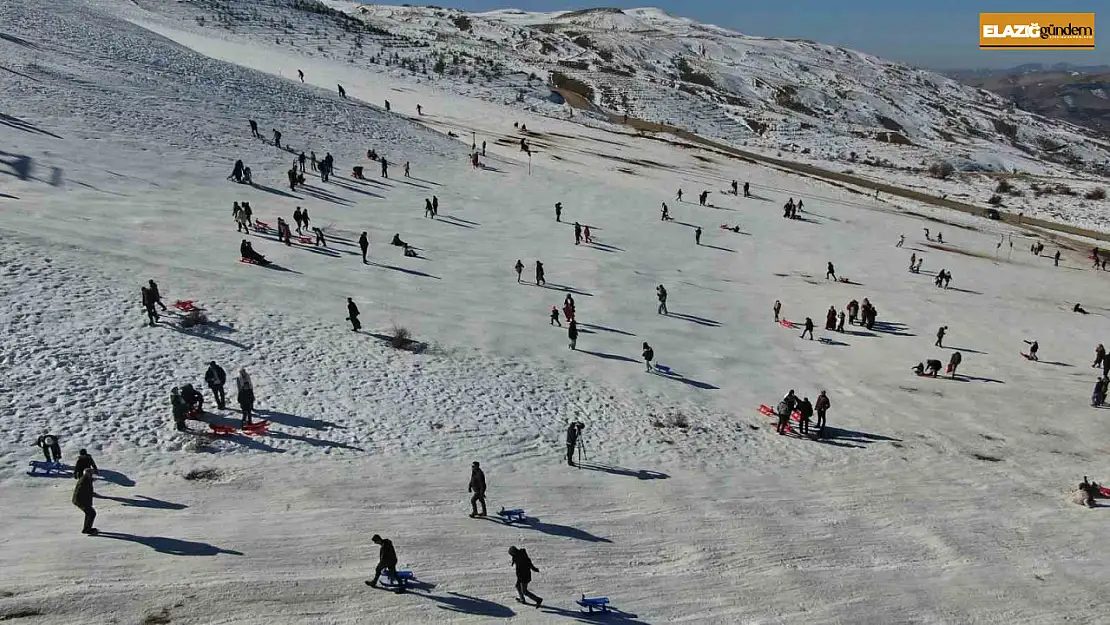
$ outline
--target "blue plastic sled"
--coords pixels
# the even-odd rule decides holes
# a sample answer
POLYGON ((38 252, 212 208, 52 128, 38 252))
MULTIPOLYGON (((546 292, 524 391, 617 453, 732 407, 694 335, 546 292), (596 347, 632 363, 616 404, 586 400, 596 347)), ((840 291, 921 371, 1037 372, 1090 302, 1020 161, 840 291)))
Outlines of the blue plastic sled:
POLYGON ((381 582, 386 583, 392 586, 398 586, 400 581, 408 582, 416 580, 414 573, 409 570, 396 570, 396 579, 389 575, 388 571, 383 572, 383 575, 379 578, 381 582))
POLYGON ((516 522, 522 523, 526 521, 525 510, 520 508, 512 509, 507 509, 503 508, 497 513, 504 523, 509 524, 516 522))
POLYGON ((29 462, 30 470, 26 472, 29 475, 44 475, 48 476, 55 473, 64 474, 69 472, 68 466, 57 462, 50 462, 33 460, 29 462))
POLYGON ((583 594, 580 600, 575 601, 581 608, 586 610, 590 613, 594 612, 595 609, 601 612, 609 612, 609 597, 587 597, 583 594))

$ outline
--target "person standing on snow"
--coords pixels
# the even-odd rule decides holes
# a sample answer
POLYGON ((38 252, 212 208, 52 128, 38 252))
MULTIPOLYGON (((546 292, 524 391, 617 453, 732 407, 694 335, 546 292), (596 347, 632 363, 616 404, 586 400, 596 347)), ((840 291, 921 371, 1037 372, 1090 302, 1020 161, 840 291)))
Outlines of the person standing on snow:
POLYGON ((148 281, 148 286, 150 291, 151 297, 155 303, 159 305, 163 310, 167 310, 166 305, 162 301, 162 297, 157 283, 152 279, 148 281))
POLYGON ((823 433, 826 423, 826 414, 831 405, 825 390, 821 390, 814 407, 816 411, 817 421, 816 425, 819 435, 823 433))
POLYGON ((661 221, 666 221, 671 220, 669 213, 669 208, 664 201, 662 204, 662 210, 661 221))
POLYGON ((363 231, 360 236, 358 241, 362 256, 362 261, 365 265, 367 262, 367 256, 369 249, 369 240, 367 232, 363 231))
POLYGON ((805 323, 803 333, 799 336, 804 339, 807 333, 810 335, 810 340, 813 340, 814 323, 812 319, 808 317, 805 318, 805 323))
POLYGON ((798 408, 800 415, 800 431, 802 435, 809 435, 809 424, 813 414, 813 407, 807 396, 799 404, 798 408))
POLYGON ((356 304, 354 303, 352 298, 348 297, 347 301, 348 315, 348 319, 352 325, 352 330, 358 332, 361 328, 361 324, 358 319, 360 312, 356 304))
POLYGON ((256 399, 252 381, 248 373, 245 369, 241 369, 239 375, 236 379, 237 393, 237 401, 240 407, 242 416, 242 425, 250 425, 252 422, 254 404, 256 399))
POLYGON ((487 488, 485 476, 478 461, 472 462, 472 469, 470 481, 468 487, 468 492, 472 494, 471 500, 472 510, 470 516, 473 518, 480 517, 485 517, 487 513, 485 494, 487 488), (481 514, 478 513, 477 504, 481 502, 481 514))
POLYGON ((962 355, 959 351, 955 351, 951 356, 947 368, 948 374, 949 372, 951 378, 955 378, 956 372, 958 367, 962 361, 962 355))
POLYGON ((659 304, 657 311, 657 314, 668 315, 667 300, 668 295, 664 285, 661 284, 657 286, 657 297, 659 304))
POLYGON ((383 155, 380 162, 381 164, 381 177, 389 179, 388 170, 389 165, 387 160, 383 155))
POLYGON ((1061 251, 1057 250, 1054 255, 1054 266, 1058 267, 1061 256, 1061 251))
POLYGON ((826 317, 825 329, 830 331, 834 331, 836 327, 836 316, 837 318, 835 307, 831 306, 828 311, 826 317))
POLYGON ((561 222, 562 206, 561 202, 557 202, 555 205, 555 213, 557 222, 561 222))
POLYGON ((300 82, 304 83, 304 74, 302 70, 298 69, 297 71, 300 82))
POLYGON ((584 427, 584 423, 577 421, 571 421, 568 425, 566 436, 566 457, 568 466, 575 466, 573 459, 575 449, 576 449, 581 432, 584 427))
POLYGON ((559 311, 556 306, 552 306, 550 314, 550 321, 549 325, 557 325, 562 328, 561 322, 559 316, 559 311))
POLYGON ((281 139, 282 133, 276 129, 272 129, 274 145, 279 148, 281 148, 281 139))
POLYGON ((572 295, 568 293, 564 301, 564 313, 569 321, 574 320, 575 314, 575 303, 572 295))
POLYGON ((576 343, 578 336, 578 330, 576 322, 572 319, 569 321, 568 332, 569 344, 569 348, 576 351, 576 343))
POLYGON ((1092 407, 1101 407, 1105 402, 1107 391, 1107 378, 1104 377, 1097 380, 1091 398, 1091 403, 1092 407))
POLYGON ((1102 344, 1098 344, 1095 351, 1095 360, 1091 367, 1097 368, 1102 365, 1106 355, 1105 349, 1102 344))
POLYGON ((750 184, 749 182, 745 182, 743 186, 743 194, 745 198, 750 197, 750 184))
POLYGON ((293 218, 295 223, 297 227, 297 231, 298 235, 302 234, 302 221, 301 223, 302 216, 300 207, 298 205, 295 209, 293 213, 293 218))
POLYGON ((522 273, 524 269, 524 265, 519 258, 514 266, 515 271, 517 275, 517 280, 518 284, 522 282, 522 273))
POLYGON ((676 199, 676 201, 682 202, 683 192, 681 188, 679 188, 677 192, 676 199))
POLYGON ((645 361, 646 369, 647 373, 652 371, 652 362, 654 359, 654 352, 651 346, 647 342, 643 342, 642 347, 642 356, 645 361))
POLYGON ((341 98, 346 99, 346 92, 342 85, 341 84, 337 84, 337 91, 341 98))
POLYGON ((773 307, 774 317, 774 322, 779 322, 780 320, 781 303, 779 300, 775 300, 773 307))
POLYGON ((305 170, 306 163, 307 157, 303 151, 298 155, 297 160, 298 164, 300 173, 304 174, 305 170))
POLYGON ((84 521, 82 530, 82 534, 95 535, 99 532, 93 525, 96 517, 96 512, 93 506, 93 499, 95 495, 93 488, 93 472, 92 468, 86 468, 82 473, 75 486, 72 498, 72 503, 84 512, 84 521))
POLYGON ((582 228, 579 222, 575 222, 574 227, 574 231, 575 245, 580 245, 582 238, 582 228))
POLYGON ((536 283, 539 286, 545 286, 546 284, 544 273, 544 269, 543 265, 541 261, 537 260, 535 265, 536 283))
POLYGON ((702 233, 702 229, 699 225, 695 231, 695 237, 696 245, 700 246, 701 245, 700 241, 702 233))
POLYGON ((438 217, 438 211, 439 203, 437 195, 433 195, 432 200, 432 217, 438 217))
POLYGON ((841 332, 845 332, 844 325, 845 325, 846 315, 844 311, 840 311, 838 317, 838 321, 836 331, 841 332))
POLYGON ((934 347, 943 348, 942 342, 946 332, 948 328, 947 326, 941 326, 938 330, 936 335, 937 337, 934 347))
POLYGON ((583 235, 584 241, 588 244, 593 243, 590 228, 587 224, 583 229, 583 235))
POLYGON ((258 130, 258 126, 256 121, 252 119, 248 120, 250 126, 253 137, 258 138, 262 138, 258 130))
POLYGON ((206 383, 210 389, 213 395, 219 410, 224 410, 226 406, 226 397, 224 389, 226 381, 226 372, 215 361, 211 361, 204 377, 206 383))
POLYGON ((537 609, 542 605, 543 599, 527 590, 531 580, 531 572, 539 572, 532 562, 525 549, 513 546, 509 548, 511 560, 516 572, 516 581, 515 588, 518 593, 518 602, 526 604, 525 597, 531 598, 534 602, 537 609))
POLYGON ((141 288, 141 296, 142 304, 148 317, 148 324, 152 327, 156 325, 159 320, 159 316, 155 308, 155 302, 149 288, 145 286, 141 288))

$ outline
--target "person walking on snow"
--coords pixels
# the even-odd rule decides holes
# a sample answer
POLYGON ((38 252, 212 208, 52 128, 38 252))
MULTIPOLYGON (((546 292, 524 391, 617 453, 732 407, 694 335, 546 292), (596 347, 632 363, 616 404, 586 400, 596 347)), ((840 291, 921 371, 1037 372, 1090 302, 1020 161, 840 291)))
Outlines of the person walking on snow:
POLYGON ((341 98, 346 99, 346 92, 342 85, 341 84, 337 84, 337 91, 341 98))
POLYGON ((582 238, 582 228, 579 222, 575 222, 574 227, 574 231, 575 245, 580 245, 582 238))
POLYGON ((141 296, 142 304, 148 317, 148 324, 152 327, 156 325, 159 320, 159 316, 155 308, 155 302, 149 288, 145 286, 141 288, 141 296))
POLYGON ((568 321, 574 319, 575 313, 575 303, 572 295, 568 293, 564 301, 564 312, 566 313, 568 321))
POLYGON ((403 166, 403 173, 404 177, 411 177, 410 174, 410 162, 406 161, 403 166))
POLYGON ((576 350, 576 343, 578 335, 578 329, 576 323, 572 318, 569 322, 568 330, 569 346, 570 350, 576 350))
POLYGON ((258 126, 256 121, 252 119, 248 120, 251 130, 253 138, 262 138, 258 130, 258 126))
POLYGON ((524 265, 519 258, 514 266, 515 271, 517 275, 517 280, 518 284, 522 282, 522 273, 524 269, 524 265))
POLYGON ((899 248, 903 247, 905 239, 905 235, 904 234, 900 234, 899 240, 896 244, 895 248, 899 248))
POLYGON ((96 512, 93 506, 93 498, 96 496, 93 489, 93 468, 85 468, 75 486, 72 498, 72 503, 84 513, 84 521, 82 531, 83 534, 92 535, 98 534, 98 530, 93 526, 96 516, 96 512))
POLYGON ((573 459, 574 452, 577 446, 579 437, 584 426, 584 424, 578 421, 571 421, 568 425, 566 436, 566 457, 568 466, 575 466, 573 459))
POLYGON ((377 587, 377 581, 383 572, 386 572, 391 580, 397 585, 399 592, 405 590, 405 584, 404 580, 398 578, 396 570, 398 559, 392 540, 383 538, 376 533, 371 539, 373 543, 380 546, 379 555, 379 560, 376 566, 372 579, 365 581, 366 586, 377 587))
POLYGON ((153 301, 161 307, 163 311, 167 310, 166 305, 162 301, 162 297, 157 283, 152 279, 148 281, 148 287, 153 301))
POLYGON ((1093 368, 1097 368, 1101 366, 1106 356, 1105 348, 1102 344, 1098 344, 1095 351, 1095 359, 1092 365, 1093 368))
POLYGON ((224 410, 226 406, 226 396, 224 388, 226 381, 226 372, 215 361, 211 361, 204 377, 206 383, 210 389, 214 397, 219 410, 224 410))
POLYGON ((1061 251, 1057 250, 1054 255, 1054 266, 1058 267, 1061 256, 1061 251))
POLYGON ((541 261, 537 260, 535 265, 536 283, 539 286, 546 286, 546 281, 544 275, 544 269, 543 265, 541 261))
POLYGON ((701 245, 700 241, 702 233, 702 229, 700 226, 696 228, 695 233, 695 237, 696 245, 700 246, 701 245))
POLYGON ((302 70, 298 69, 297 72, 301 83, 304 83, 304 74, 302 70))
POLYGON ((472 510, 470 516, 473 518, 486 516, 487 512, 485 493, 487 488, 485 476, 478 461, 472 462, 472 468, 470 480, 468 487, 468 492, 472 494, 471 500, 472 510), (477 507, 477 503, 481 503, 481 513, 479 514, 477 507))
POLYGON ((383 155, 380 162, 381 164, 381 177, 389 179, 388 170, 389 165, 387 160, 383 155))
POLYGON ((326 240, 322 229, 313 226, 312 230, 315 236, 315 240, 314 245, 322 246, 326 248, 326 240))
POLYGON ((588 244, 594 243, 592 242, 590 227, 587 225, 583 227, 583 237, 585 242, 588 244))
POLYGON ((299 206, 295 208, 293 214, 293 218, 296 225, 298 235, 302 234, 302 214, 299 206))
POLYGON ((659 304, 657 311, 657 314, 668 315, 667 304, 667 292, 664 286, 661 284, 657 286, 657 297, 659 304))
POLYGON ((351 322, 353 331, 359 331, 361 327, 361 324, 358 318, 360 314, 360 312, 357 306, 353 301, 353 299, 349 297, 347 300, 348 315, 349 315, 347 319, 351 322))
POLYGON ((276 129, 272 129, 273 135, 274 145, 279 148, 281 148, 281 139, 282 133, 276 129))
POLYGON ((947 326, 941 326, 937 332, 937 338, 935 343, 935 347, 943 348, 942 342, 944 337, 947 330, 947 326))
POLYGON ((362 257, 362 261, 365 265, 367 262, 367 256, 369 248, 369 240, 367 232, 363 231, 360 236, 358 243, 361 251, 362 257))
POLYGON ((803 332, 799 338, 805 338, 806 334, 808 333, 810 337, 810 340, 813 340, 814 323, 812 319, 806 316, 805 323, 803 332))
POLYGON ((835 270, 833 265, 830 260, 827 264, 827 268, 826 279, 832 278, 835 281, 837 281, 837 276, 836 278, 835 270))
POLYGON ((668 207, 664 201, 662 204, 662 210, 661 221, 666 221, 671 220, 668 207))
POLYGON ((704 190, 699 196, 699 203, 701 206, 705 206, 708 198, 709 192, 708 190, 704 190))
POLYGON ((743 195, 745 198, 750 197, 750 184, 749 182, 745 182, 743 186, 743 195))
POLYGON ((780 320, 781 303, 779 300, 775 300, 773 307, 774 317, 775 322, 779 322, 780 320))
POLYGON ((525 549, 513 546, 508 549, 516 574, 516 581, 515 588, 518 594, 518 601, 523 604, 527 604, 525 597, 531 598, 535 603, 537 609, 542 605, 543 599, 527 590, 531 580, 531 572, 539 572, 532 562, 525 549))
POLYGON ((1028 359, 1035 361, 1039 360, 1037 353, 1039 349, 1038 341, 1032 341, 1024 340, 1024 344, 1025 343, 1030 345, 1028 359))
POLYGON ((677 192, 676 199, 676 201, 682 202, 683 192, 681 188, 679 188, 677 192))
POLYGON ((557 325, 562 328, 562 325, 559 316, 559 311, 557 307, 553 305, 551 309, 550 316, 550 321, 549 325, 557 325))

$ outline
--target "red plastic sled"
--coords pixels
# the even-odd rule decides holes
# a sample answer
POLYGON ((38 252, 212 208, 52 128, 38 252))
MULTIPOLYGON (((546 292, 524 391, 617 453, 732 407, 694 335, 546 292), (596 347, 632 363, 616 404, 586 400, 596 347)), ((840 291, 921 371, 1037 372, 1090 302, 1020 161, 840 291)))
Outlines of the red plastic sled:
POLYGON ((239 262, 247 264, 257 265, 258 263, 250 259, 246 258, 241 258, 240 257, 239 262))
POLYGON ((198 309, 194 304, 194 300, 179 300, 174 302, 173 306, 178 309, 184 312, 191 312, 198 309))
POLYGON ((765 404, 761 404, 759 408, 759 412, 767 416, 775 416, 774 410, 765 404))
POLYGON ((310 244, 314 243, 314 241, 311 237, 299 236, 298 238, 300 243, 305 244, 310 244))
POLYGON ((792 329, 796 329, 797 325, 793 322, 783 319, 778 322, 781 326, 792 329))
POLYGON ((254 225, 256 229, 261 230, 269 230, 270 228, 269 223, 260 221, 261 220, 256 220, 254 225))
POLYGON ((1100 494, 1104 497, 1110 497, 1110 488, 1099 486, 1099 490, 1100 494))

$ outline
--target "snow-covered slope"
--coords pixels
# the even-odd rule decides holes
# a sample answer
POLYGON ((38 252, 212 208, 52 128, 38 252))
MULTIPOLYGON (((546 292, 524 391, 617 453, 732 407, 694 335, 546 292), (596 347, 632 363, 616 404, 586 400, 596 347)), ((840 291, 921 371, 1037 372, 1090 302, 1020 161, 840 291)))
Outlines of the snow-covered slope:
MULTIPOLYGON (((587 124, 498 99, 496 80, 462 97, 456 84, 426 82, 333 52, 356 39, 327 14, 303 13, 286 28, 277 3, 62 1, 0 5, 0 326, 5 338, 0 357, 0 493, 5 531, 0 536, 0 618, 22 623, 458 623, 590 621, 572 602, 583 593, 608 595, 622 612, 607 618, 617 623, 993 623, 1094 622, 1101 616, 1110 540, 1103 515, 1067 502, 1067 490, 1083 473, 1102 480, 1102 412, 1086 406, 1095 371, 1085 366, 1110 307, 1099 294, 1105 274, 1084 270, 1086 250, 1063 247, 1063 266, 1026 254, 1028 232, 908 202, 897 203, 591 119, 587 124), (250 370, 269 435, 216 437, 198 420, 183 434, 171 429, 169 389, 197 383, 213 358, 231 372, 250 370), (96 485, 101 538, 81 537, 69 479, 33 478, 22 473, 45 430, 61 436, 66 461, 86 446, 104 470, 96 485), (826 388, 833 405, 824 439, 778 436, 756 409, 792 388, 811 398, 826 388), (771 321, 771 303, 781 299, 787 319, 802 320, 866 297, 879 308, 879 324, 807 340, 771 321), (327 248, 234 229, 231 202, 250 201, 256 217, 272 225, 300 205, 328 238, 327 248), (373 533, 389 537, 424 584, 406 596, 371 591, 362 584, 374 562, 373 533), (468 517, 467 470, 476 459, 488 470, 490 508, 523 506, 536 521, 518 528, 468 517), (138 289, 156 279, 167 301, 196 300, 210 321, 189 329, 171 308, 157 327, 144 327, 138 289), (526 546, 539 568, 531 589, 547 599, 540 610, 514 603, 507 546, 526 546), (325 184, 309 168, 307 185, 289 190, 284 174, 299 150, 335 155, 337 175, 325 184), (965 357, 955 380, 913 378, 908 367, 956 349, 965 357), (547 313, 573 294, 581 331, 575 351, 547 313), (563 460, 565 423, 572 417, 587 422, 582 470, 563 460), (277 265, 269 269, 236 262, 243 237, 277 265), (427 345, 416 354, 387 346, 396 324, 427 345), (784 221, 778 208, 789 197, 805 199, 804 220, 784 221), (254 169, 252 187, 225 180, 236 158, 254 169), (362 308, 363 333, 353 333, 344 319, 349 296, 362 308), (468 166, 469 138, 489 145, 482 170, 468 166), (646 341, 669 372, 647 373, 639 355, 646 341), (733 179, 752 182, 753 198, 721 194, 733 179), (365 155, 371 147, 394 163, 388 180, 365 155), (396 232, 421 250, 411 259, 387 243, 396 232), (1041 342, 1041 363, 1016 356, 1034 337, 1041 342), (669 289, 669 315, 656 314, 655 286, 669 289), (574 245, 573 222, 589 225, 593 242, 574 245), (952 289, 935 288, 929 271, 952 271, 952 289), (910 253, 928 259, 920 275, 904 271, 910 253), (944 323, 953 347, 933 348, 935 329, 944 323), (534 261, 546 264, 547 289, 532 283, 534 261), (944 246, 917 235, 922 227, 944 231, 944 246), (364 230, 372 241, 367 265, 355 241, 364 230), (196 468, 215 468, 208 481, 182 479, 196 468), (424 201, 439 198, 439 218, 423 217, 424 201), (827 261, 850 283, 823 279, 827 261), (511 268, 519 257, 529 266, 520 284, 511 268), (325 54, 304 47, 314 29, 325 54), (265 137, 252 138, 246 120, 257 120, 265 137), (272 127, 283 132, 283 150, 269 140, 272 127), (366 167, 368 181, 350 178, 355 165, 366 167), (516 147, 522 137, 534 148, 530 159, 516 147), (660 221, 661 200, 676 219, 660 221), (1069 312, 1078 299, 1092 314, 1069 312), (710 191, 707 206, 689 199, 710 191)), ((207 417, 214 424, 236 424, 235 403, 207 417)))

